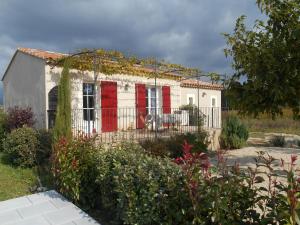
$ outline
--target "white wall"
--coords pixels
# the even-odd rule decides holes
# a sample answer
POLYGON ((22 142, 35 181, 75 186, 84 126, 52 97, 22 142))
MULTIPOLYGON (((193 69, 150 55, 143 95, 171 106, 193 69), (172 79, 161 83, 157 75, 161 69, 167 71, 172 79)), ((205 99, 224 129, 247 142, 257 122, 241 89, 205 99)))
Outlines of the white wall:
MULTIPOLYGON (((110 81, 117 82, 118 111, 118 128, 121 129, 135 128, 136 124, 135 107, 136 107, 135 90, 135 84, 138 83, 148 86, 154 85, 154 78, 150 78, 145 77, 120 74, 109 75, 99 74, 97 81, 98 84, 96 88, 97 95, 96 106, 97 109, 101 109, 101 81, 110 81), (125 86, 128 86, 127 90, 125 90, 125 86)), ((77 123, 83 119, 82 109, 83 107, 83 100, 82 93, 83 83, 94 83, 94 73, 90 71, 86 71, 70 70, 71 77, 72 95, 72 106, 73 112, 77 112, 73 116, 74 119, 73 124, 77 121, 75 126, 79 127, 83 130, 88 130, 87 125, 83 123, 77 123)), ((178 82, 174 80, 162 79, 157 79, 157 87, 166 86, 171 86, 171 108, 178 108, 180 105, 180 87, 178 82)), ((63 69, 56 67, 52 68, 47 65, 46 68, 46 93, 47 111, 48 109, 48 94, 51 89, 59 84, 60 75, 63 69)), ((101 127, 101 115, 96 115, 97 121, 96 127, 98 131, 101 127)))
POLYGON ((18 51, 15 56, 5 76, 3 81, 4 97, 4 108, 7 109, 14 106, 27 107, 31 107, 36 117, 36 126, 39 128, 45 128, 46 120, 46 115, 45 108, 46 110, 45 89, 45 65, 44 60, 34 57, 18 51))

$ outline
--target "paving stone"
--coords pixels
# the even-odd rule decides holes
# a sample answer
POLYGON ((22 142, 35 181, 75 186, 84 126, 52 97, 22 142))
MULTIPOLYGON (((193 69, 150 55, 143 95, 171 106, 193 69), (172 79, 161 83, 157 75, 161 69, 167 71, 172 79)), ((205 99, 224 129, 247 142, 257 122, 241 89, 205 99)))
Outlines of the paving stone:
MULTIPOLYGON (((64 225, 78 225, 73 222, 69 222, 67 223, 61 224, 64 225)), ((99 225, 98 223, 97 225, 99 225)))
POLYGON ((0 202, 0 212, 2 212, 16 209, 21 207, 33 205, 32 204, 26 197, 19 197, 21 198, 17 198, 0 202))
POLYGON ((24 218, 32 217, 37 215, 41 215, 45 213, 47 213, 53 211, 57 209, 50 201, 46 201, 38 204, 31 205, 31 206, 18 209, 17 209, 21 216, 24 218))
POLYGON ((60 194, 55 191, 51 190, 52 191, 48 191, 44 192, 31 195, 25 196, 34 204, 35 204, 51 200, 52 199, 59 198, 63 198, 60 194))
POLYGON ((73 221, 85 217, 83 216, 87 216, 87 214, 80 210, 80 209, 73 205, 70 205, 70 206, 45 214, 44 217, 52 224, 56 225, 65 223, 73 221))
POLYGON ((99 225, 99 223, 95 221, 95 220, 90 217, 85 217, 74 221, 75 224, 78 225, 99 225))
POLYGON ((22 219, 16 210, 11 210, 13 211, 9 211, 0 213, 0 224, 3 225, 4 225, 18 221, 20 221, 22 219))
POLYGON ((19 198, 13 199, 6 201, 0 202, 0 225, 101 225, 90 217, 84 212, 73 204, 65 199, 62 195, 54 191, 47 191, 47 192, 35 194, 19 198))
POLYGON ((46 219, 41 216, 37 216, 39 217, 35 217, 27 219, 25 219, 14 223, 10 223, 6 225, 51 225, 50 223, 45 220, 46 219))

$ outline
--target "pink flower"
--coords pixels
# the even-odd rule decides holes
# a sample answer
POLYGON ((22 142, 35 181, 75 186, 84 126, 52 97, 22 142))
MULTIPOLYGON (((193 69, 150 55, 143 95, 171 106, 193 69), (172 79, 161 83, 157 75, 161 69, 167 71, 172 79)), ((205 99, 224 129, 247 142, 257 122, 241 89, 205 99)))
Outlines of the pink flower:
POLYGON ((180 157, 179 157, 175 159, 174 162, 179 165, 180 164, 184 163, 183 162, 183 159, 180 157))
POLYGON ((296 165, 295 163, 297 159, 297 155, 291 155, 291 163, 293 166, 296 165))
POLYGON ((193 146, 194 145, 187 144, 189 143, 185 140, 184 139, 184 144, 182 145, 183 149, 183 153, 185 154, 189 154, 190 153, 193 146))

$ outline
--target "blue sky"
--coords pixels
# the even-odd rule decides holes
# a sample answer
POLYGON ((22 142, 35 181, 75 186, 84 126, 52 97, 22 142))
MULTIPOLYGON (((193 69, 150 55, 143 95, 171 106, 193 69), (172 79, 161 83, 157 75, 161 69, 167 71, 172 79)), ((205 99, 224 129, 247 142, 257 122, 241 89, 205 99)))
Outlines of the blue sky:
POLYGON ((100 48, 113 49, 143 57, 156 57, 176 63, 199 68, 207 72, 231 73, 230 60, 226 59, 223 52, 226 42, 220 33, 227 32, 232 32, 237 17, 243 14, 248 15, 247 23, 252 24, 256 18, 262 18, 254 0, 170 0, 166 1, 158 0, 52 0, 45 1, 37 0, 1 0, 0 5, 0 71, 2 75, 17 47, 28 47, 69 53, 82 48, 100 48))

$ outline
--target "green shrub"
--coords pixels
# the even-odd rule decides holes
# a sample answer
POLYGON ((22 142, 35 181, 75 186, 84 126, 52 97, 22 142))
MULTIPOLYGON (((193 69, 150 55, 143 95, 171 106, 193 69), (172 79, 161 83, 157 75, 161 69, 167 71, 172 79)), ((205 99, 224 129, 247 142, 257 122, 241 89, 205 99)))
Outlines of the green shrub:
POLYGON ((9 131, 8 124, 7 115, 1 108, 0 113, 0 152, 3 151, 3 141, 6 137, 6 136, 9 131))
POLYGON ((220 143, 222 148, 231 149, 237 149, 242 147, 245 145, 249 135, 247 127, 235 116, 228 116, 225 121, 223 125, 222 132, 220 138, 220 143))
POLYGON ((31 167, 35 165, 36 161, 36 152, 38 144, 37 133, 34 129, 24 126, 24 127, 13 130, 10 134, 8 134, 3 143, 3 149, 6 154, 7 152, 8 159, 13 165, 25 167, 31 167))
POLYGON ((53 138, 52 131, 47 131, 49 130, 41 129, 43 130, 38 130, 37 134, 38 139, 37 156, 36 155, 37 162, 40 166, 41 165, 48 162, 50 158, 52 150, 52 146, 53 138))
POLYGON ((116 223, 144 225, 153 224, 163 224, 167 225, 172 224, 190 224, 189 211, 191 204, 189 201, 188 194, 184 191, 185 181, 182 172, 179 167, 166 158, 160 159, 147 155, 138 146, 132 145, 123 145, 119 147, 100 152, 98 168, 99 176, 97 180, 101 194, 102 209, 111 213, 111 219, 116 219, 116 223))
POLYGON ((183 145, 185 141, 193 145, 193 152, 206 152, 208 144, 207 139, 207 135, 208 135, 206 131, 201 130, 199 133, 193 133, 179 134, 169 137, 171 138, 159 139, 151 139, 145 140, 140 142, 140 145, 149 153, 156 156, 174 158, 181 157, 183 153, 182 149, 182 145, 183 145))
POLYGON ((55 185, 59 191, 63 194, 68 198, 76 203, 80 204, 85 207, 89 208, 95 206, 97 194, 95 181, 96 177, 96 154, 97 150, 93 143, 92 139, 81 138, 70 140, 64 138, 60 138, 58 142, 54 144, 52 155, 52 168, 53 176, 55 180, 55 185))
POLYGON ((281 135, 279 136, 280 135, 276 135, 272 137, 270 141, 273 146, 278 147, 284 147, 286 142, 285 141, 285 137, 281 135))

